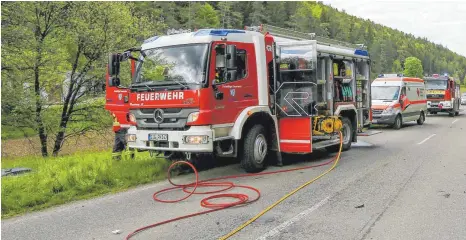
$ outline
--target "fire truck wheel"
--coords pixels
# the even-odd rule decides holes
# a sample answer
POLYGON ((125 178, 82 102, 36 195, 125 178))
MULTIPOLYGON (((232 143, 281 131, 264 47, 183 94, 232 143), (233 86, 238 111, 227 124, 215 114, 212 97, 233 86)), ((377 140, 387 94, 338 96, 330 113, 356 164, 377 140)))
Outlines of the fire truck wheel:
POLYGON ((449 112, 449 116, 452 117, 456 116, 455 115, 455 113, 453 112, 449 112))
POLYGON ((243 153, 241 164, 245 171, 251 173, 260 171, 264 169, 264 163, 266 159, 268 151, 266 135, 264 127, 261 125, 255 125, 248 131, 244 138, 243 153))
POLYGON ((418 126, 419 125, 423 125, 424 121, 425 121, 425 117, 424 112, 421 112, 420 115, 419 119, 417 121, 418 126))
POLYGON ((456 111, 455 114, 455 116, 458 116, 459 115, 459 111, 456 111))
MULTIPOLYGON (((351 121, 347 118, 346 117, 342 117, 343 128, 342 129, 343 140, 342 151, 346 151, 350 149, 351 148, 352 140, 352 134, 353 132, 352 125, 351 121)), ((339 144, 328 147, 326 147, 326 151, 332 153, 340 152, 339 151, 340 146, 339 144)))
POLYGON ((402 120, 401 115, 397 115, 397 118, 396 116, 395 121, 393 125, 393 128, 397 130, 401 128, 402 126, 402 120))

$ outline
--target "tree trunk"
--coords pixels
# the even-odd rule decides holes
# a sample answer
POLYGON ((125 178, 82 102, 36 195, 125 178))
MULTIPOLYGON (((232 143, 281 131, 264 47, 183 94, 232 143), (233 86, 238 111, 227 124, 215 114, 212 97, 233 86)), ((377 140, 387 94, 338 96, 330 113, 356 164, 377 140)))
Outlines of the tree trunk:
POLYGON ((53 156, 57 156, 63 144, 65 137, 65 133, 68 121, 72 112, 73 106, 74 108, 75 101, 73 93, 74 91, 78 91, 80 87, 79 83, 75 82, 76 81, 75 74, 78 67, 78 61, 81 54, 82 49, 80 44, 78 44, 78 48, 76 56, 73 64, 72 71, 70 77, 70 81, 67 95, 64 101, 62 110, 61 119, 59 126, 59 131, 56 136, 53 151, 53 156), (75 84, 78 85, 76 90, 75 84))
MULTIPOLYGON (((57 157, 60 150, 61 150, 62 144, 64 140, 66 124, 65 123, 65 128, 64 126, 63 130, 60 130, 57 135, 56 138, 54 145, 53 152, 53 156, 57 157)), ((60 125, 62 125, 61 123, 60 125)))
POLYGON ((36 116, 36 120, 35 118, 38 128, 38 132, 40 140, 41 146, 41 152, 43 157, 47 157, 48 155, 47 144, 47 135, 45 131, 45 128, 41 114, 42 108, 41 96, 40 85, 40 71, 39 69, 42 57, 42 41, 39 41, 39 46, 38 44, 37 52, 36 63, 34 67, 34 85, 36 105, 36 110, 35 108, 36 116))

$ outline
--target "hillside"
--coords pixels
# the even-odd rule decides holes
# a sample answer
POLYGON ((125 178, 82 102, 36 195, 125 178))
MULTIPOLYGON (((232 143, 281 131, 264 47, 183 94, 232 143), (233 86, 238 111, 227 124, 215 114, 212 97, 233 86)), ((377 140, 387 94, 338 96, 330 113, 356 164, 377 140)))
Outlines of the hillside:
POLYGON ((422 61, 425 74, 440 73, 446 72, 463 81, 466 74, 466 58, 453 52, 442 46, 431 42, 424 38, 416 38, 411 34, 392 29, 373 22, 352 16, 326 5, 314 2, 178 2, 137 2, 138 6, 150 15, 157 11, 159 20, 170 27, 195 28, 209 27, 242 28, 246 25, 256 25, 263 23, 290 28, 305 32, 314 32, 321 36, 354 43, 363 43, 367 45, 373 60, 372 71, 372 76, 380 73, 395 72, 401 72, 405 58, 413 55, 422 61))

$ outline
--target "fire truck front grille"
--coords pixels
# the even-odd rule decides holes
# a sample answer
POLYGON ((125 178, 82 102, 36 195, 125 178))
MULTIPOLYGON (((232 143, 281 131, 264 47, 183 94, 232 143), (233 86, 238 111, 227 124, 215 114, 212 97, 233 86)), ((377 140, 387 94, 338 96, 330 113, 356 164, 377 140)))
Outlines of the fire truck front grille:
POLYGON ((155 113, 157 109, 153 108, 148 109, 134 109, 129 111, 135 116, 138 128, 143 129, 154 129, 175 130, 186 129, 187 118, 189 114, 200 110, 196 108, 169 108, 163 109, 161 114, 162 118, 158 115, 159 118, 156 119, 156 115, 155 113))
POLYGON ((427 94, 427 98, 430 99, 442 99, 444 98, 444 94, 427 94))

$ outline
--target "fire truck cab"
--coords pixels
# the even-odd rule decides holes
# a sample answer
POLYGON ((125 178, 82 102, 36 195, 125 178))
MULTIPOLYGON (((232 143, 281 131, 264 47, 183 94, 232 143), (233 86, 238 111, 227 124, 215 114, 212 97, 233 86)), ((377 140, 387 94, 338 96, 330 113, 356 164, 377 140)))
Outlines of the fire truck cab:
POLYGON ((267 25, 259 27, 248 27, 243 30, 221 29, 206 29, 150 38, 139 49, 131 49, 123 53, 111 54, 109 66, 110 77, 108 86, 113 86, 118 77, 119 62, 129 59, 136 62, 132 83, 122 97, 127 100, 131 125, 127 133, 128 147, 135 149, 162 153, 168 158, 192 159, 207 154, 212 154, 218 157, 239 157, 246 172, 256 172, 264 169, 268 158, 275 158, 281 164, 281 153, 292 153, 305 154, 317 149, 326 149, 333 152, 338 151, 340 142, 338 132, 343 131, 343 150, 348 150, 357 139, 357 133, 370 123, 370 60, 367 50, 361 47, 267 25), (139 52, 139 57, 133 57, 133 52, 139 52))
POLYGON ((432 114, 436 114, 439 112, 448 112, 451 117, 458 116, 460 110, 461 100, 460 85, 451 77, 449 77, 446 73, 443 77, 438 74, 434 74, 431 76, 424 78, 426 84, 427 94, 427 98, 428 112, 432 114))

